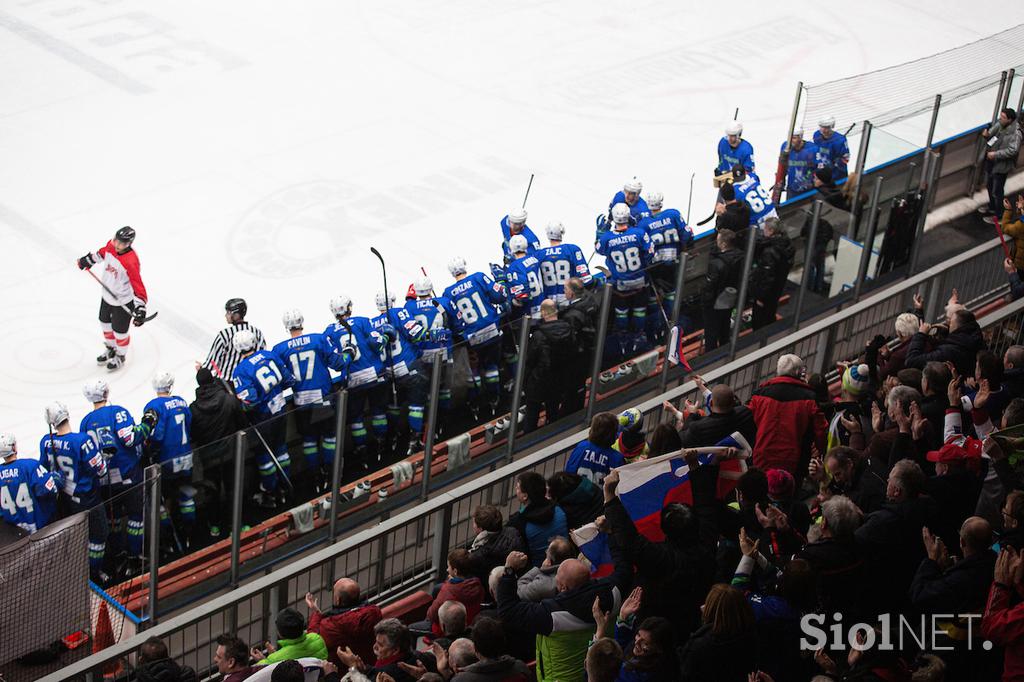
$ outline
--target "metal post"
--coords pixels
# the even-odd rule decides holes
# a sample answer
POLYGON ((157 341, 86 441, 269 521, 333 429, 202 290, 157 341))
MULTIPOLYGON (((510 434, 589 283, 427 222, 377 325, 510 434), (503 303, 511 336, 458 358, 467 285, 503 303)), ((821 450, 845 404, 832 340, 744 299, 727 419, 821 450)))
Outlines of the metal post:
MULTIPOLYGON (((917 166, 916 162, 911 162, 908 167, 906 184, 904 191, 904 196, 909 194, 913 181, 913 174, 914 170, 917 166)), ((927 154, 922 158, 927 160, 927 154)))
MULTIPOLYGON (((965 195, 969 197, 973 195, 980 181, 985 159, 985 139, 979 136, 977 144, 975 148, 975 162, 969 177, 969 184, 965 195)), ((1000 82, 990 122, 990 126, 995 124, 998 119, 999 114, 1003 100, 1004 90, 1007 86, 1007 71, 1003 71, 1001 74, 1000 82)))
POLYGON ((239 585, 241 532, 242 522, 242 510, 244 479, 244 471, 246 448, 246 431, 241 430, 236 433, 235 444, 235 454, 232 501, 231 550, 230 573, 230 584, 233 589, 239 585))
POLYGON ((812 220, 806 247, 800 286, 795 307, 793 326, 794 330, 799 329, 807 289, 809 285, 811 263, 814 257, 816 240, 823 203, 822 199, 815 199, 812 210, 812 220))
POLYGON ((866 279, 873 247, 874 236, 878 215, 878 204, 882 188, 884 177, 879 175, 876 179, 869 206, 869 213, 865 239, 863 243, 861 256, 859 264, 857 277, 854 286, 854 300, 859 302, 864 280, 866 279))
POLYGON ((331 488, 329 502, 330 506, 329 543, 333 543, 337 536, 338 513, 340 485, 344 462, 345 440, 345 428, 347 417, 347 409, 348 397, 347 390, 341 390, 338 394, 336 402, 335 437, 335 455, 331 470, 331 488))
POLYGON ((516 366, 511 404, 507 441, 507 459, 509 463, 513 461, 517 436, 519 411, 522 401, 522 393, 529 339, 531 317, 524 315, 520 320, 521 325, 518 342, 518 358, 516 366))
POLYGON ((1015 76, 1015 69, 1011 68, 1007 73, 1007 78, 1005 88, 1003 94, 1000 111, 1008 106, 1010 94, 1015 76))
POLYGON ((1021 91, 1019 95, 1017 106, 1018 122, 1020 122, 1020 115, 1022 110, 1024 110, 1024 83, 1022 83, 1021 91))
POLYGON ((925 149, 930 151, 934 140, 934 135, 937 124, 937 119, 941 105, 942 98, 942 94, 936 94, 930 121, 925 149))
POLYGON ((907 277, 917 273, 919 262, 919 257, 925 223, 929 207, 934 196, 938 169, 939 167, 938 156, 935 152, 931 152, 933 157, 930 161, 925 192, 917 222, 907 277))
POLYGON ((160 465, 154 464, 144 470, 145 489, 149 494, 146 530, 148 541, 149 565, 149 583, 148 602, 149 618, 147 628, 157 624, 157 606, 158 600, 160 537, 161 480, 160 475, 160 465))
MULTIPOLYGON (((431 553, 434 575, 436 580, 443 580, 445 575, 449 547, 452 517, 452 503, 448 503, 435 513, 434 540, 431 553)), ((499 507, 503 506, 504 500, 499 500, 499 507)))
POLYGON ((612 292, 610 283, 605 283, 602 292, 601 302, 591 375, 590 391, 585 412, 585 425, 590 423, 596 410, 597 392, 602 364, 606 338, 608 330, 608 321, 611 309, 611 296, 612 292))
POLYGON ((422 480, 421 501, 427 501, 430 483, 433 452, 435 443, 435 437, 437 418, 439 407, 439 399, 442 359, 442 351, 434 353, 432 360, 428 408, 425 429, 425 439, 422 480))
POLYGON ((672 329, 678 324, 681 311, 682 297, 685 280, 685 272, 688 256, 685 252, 680 254, 679 261, 677 268, 673 304, 671 313, 669 329, 666 335, 666 343, 664 353, 663 365, 659 385, 659 393, 665 392, 668 381, 669 364, 668 360, 670 349, 668 344, 670 340, 672 329))
POLYGON ((749 289, 749 281, 753 265, 753 261, 756 248, 756 241, 759 229, 755 227, 749 227, 748 234, 747 251, 745 255, 743 272, 741 278, 738 301, 736 308, 736 318, 732 329, 729 355, 730 361, 735 359, 738 338, 742 324, 743 313, 749 289))
MULTIPOLYGON (((860 211, 860 203, 859 198, 863 184, 863 173, 866 161, 866 157, 873 127, 869 121, 864 121, 862 128, 862 136, 859 148, 857 161, 854 174, 857 179, 857 184, 856 191, 853 193, 850 211, 850 219, 847 232, 848 238, 856 240, 856 229, 860 211)), ((847 182, 851 182, 848 177, 847 182)))
POLYGON ((1003 71, 1001 74, 1000 84, 991 119, 991 123, 993 124, 998 120, 998 116, 1002 106, 1004 90, 1007 86, 1007 71, 1003 71))

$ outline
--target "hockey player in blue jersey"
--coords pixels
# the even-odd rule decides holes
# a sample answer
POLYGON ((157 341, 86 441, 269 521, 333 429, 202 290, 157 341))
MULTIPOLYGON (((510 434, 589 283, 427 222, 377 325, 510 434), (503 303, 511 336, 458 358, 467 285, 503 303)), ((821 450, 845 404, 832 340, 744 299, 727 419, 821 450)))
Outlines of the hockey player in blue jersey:
POLYGON ((529 254, 526 239, 521 235, 515 235, 509 241, 514 260, 509 263, 506 271, 508 295, 512 319, 524 317, 540 319, 540 305, 546 296, 538 256, 529 254))
POLYGON ((102 585, 109 584, 110 578, 103 570, 103 566, 109 529, 106 514, 100 495, 101 482, 107 475, 107 466, 105 458, 87 433, 72 433, 67 406, 60 402, 53 402, 45 408, 45 417, 51 429, 50 434, 42 437, 40 443, 40 463, 47 463, 50 471, 59 471, 62 483, 58 505, 66 509, 68 514, 88 511, 88 558, 91 578, 102 585))
POLYGON ((820 166, 818 145, 803 139, 803 129, 798 127, 794 131, 790 141, 782 144, 780 150, 780 163, 776 175, 775 194, 774 198, 777 202, 780 190, 785 189, 787 193, 787 198, 791 198, 814 189, 813 179, 815 170, 820 166))
POLYGON ((236 395, 252 416, 257 433, 256 461, 259 473, 260 489, 253 499, 260 507, 273 508, 284 501, 284 491, 279 487, 278 473, 289 483, 288 473, 290 466, 290 459, 285 439, 286 425, 284 417, 286 401, 283 391, 294 383, 294 378, 286 363, 271 350, 256 350, 258 341, 256 335, 249 329, 238 330, 233 339, 234 349, 243 356, 233 372, 232 379, 236 395))
POLYGON ((526 223, 527 215, 525 208, 514 208, 502 219, 500 224, 503 238, 502 247, 505 265, 512 261, 512 254, 509 247, 509 241, 512 236, 521 235, 526 239, 529 253, 541 248, 541 242, 526 223))
POLYGON ((566 301, 564 290, 565 281, 575 276, 586 282, 590 279, 589 268, 581 249, 577 245, 563 243, 565 229, 561 222, 552 222, 547 225, 546 234, 550 244, 538 254, 545 298, 553 299, 559 307, 565 307, 566 301))
POLYGON ((330 308, 336 319, 324 332, 332 347, 351 356, 345 385, 348 391, 347 420, 355 447, 353 463, 364 471, 369 469, 369 458, 368 432, 365 425, 366 413, 370 413, 372 430, 377 443, 377 462, 381 456, 381 448, 387 436, 388 426, 386 409, 389 399, 389 390, 384 373, 384 364, 382 358, 386 341, 382 335, 373 329, 369 319, 365 317, 352 317, 352 299, 341 294, 330 301, 330 308))
POLYGON ((174 384, 174 376, 168 372, 159 372, 153 378, 152 385, 157 396, 145 405, 145 414, 152 412, 157 415, 157 423, 143 447, 150 461, 161 465, 161 493, 163 498, 160 511, 162 540, 174 539, 179 551, 187 551, 191 547, 196 521, 196 489, 192 484, 193 462, 191 431, 192 415, 187 403, 182 397, 170 394, 174 384))
POLYGON ((641 196, 643 185, 639 177, 634 176, 624 184, 623 189, 615 194, 609 205, 609 221, 611 217, 610 211, 617 203, 625 203, 629 208, 634 223, 639 221, 649 215, 649 207, 647 203, 641 196))
MULTIPOLYGON (((693 233, 677 209, 663 209, 664 198, 662 192, 652 191, 646 197, 651 214, 637 225, 646 231, 654 247, 654 255, 648 272, 648 276, 653 286, 660 292, 666 315, 670 313, 674 301, 676 274, 681 250, 688 250, 692 245, 694 238, 693 233)), ((652 324, 655 330, 663 330, 665 325, 662 316, 657 309, 658 302, 653 290, 648 300, 649 328, 652 324)))
POLYGON ((50 471, 39 461, 18 459, 16 439, 13 434, 0 433, 0 519, 29 533, 38 531, 54 519, 56 512, 56 498, 62 482, 59 473, 50 471))
POLYGON ((109 403, 109 386, 104 379, 96 379, 84 384, 83 393, 94 409, 81 420, 80 432, 87 433, 106 460, 107 476, 104 480, 103 497, 111 503, 114 526, 111 530, 111 554, 117 556, 126 551, 134 570, 141 570, 144 541, 144 498, 142 486, 143 478, 141 459, 142 445, 158 421, 158 415, 146 411, 140 424, 136 424, 130 413, 123 407, 109 403))
POLYGON ((453 376, 453 335, 448 311, 451 307, 450 303, 444 296, 435 298, 433 284, 429 277, 423 275, 415 280, 410 288, 411 300, 408 295, 404 310, 426 330, 427 334, 417 344, 420 350, 424 371, 429 374, 435 355, 440 355, 441 373, 439 389, 438 428, 442 431, 447 421, 447 416, 451 408, 451 391, 453 376))
POLYGON ((846 136, 835 131, 835 119, 831 116, 826 116, 818 121, 819 128, 813 135, 813 142, 818 145, 820 166, 831 168, 833 182, 838 182, 847 177, 850 152, 846 136))
POLYGON ((645 289, 647 282, 645 270, 653 258, 653 245, 646 231, 638 226, 629 227, 630 216, 629 209, 625 204, 616 204, 612 210, 613 229, 602 235, 596 246, 597 253, 605 256, 607 265, 611 275, 615 312, 615 330, 618 334, 623 355, 627 347, 626 333, 631 332, 634 336, 632 343, 635 349, 639 343, 637 336, 644 332, 646 323, 647 293, 645 289))
POLYGON ((496 413, 501 394, 499 362, 501 358, 501 316, 497 308, 506 304, 506 292, 504 287, 485 274, 478 272, 468 275, 466 261, 461 257, 455 257, 448 264, 449 273, 457 280, 443 291, 443 297, 447 302, 449 316, 455 332, 465 339, 469 345, 472 383, 470 390, 470 408, 476 411, 475 401, 482 391, 486 396, 492 413, 496 413))
POLYGON ((749 173, 741 166, 737 165, 733 170, 733 187, 735 199, 746 204, 749 209, 749 225, 762 229, 767 219, 778 217, 775 206, 769 193, 760 183, 757 174, 749 173))
POLYGON ((755 170, 754 157, 754 152, 751 144, 742 138, 743 127, 740 122, 734 121, 728 124, 725 129, 725 136, 720 139, 717 150, 718 162, 715 171, 716 175, 730 172, 733 167, 738 164, 742 165, 747 171, 751 172, 755 170))
POLYGON ((293 413, 297 430, 302 437, 305 469, 316 493, 321 493, 329 487, 331 466, 334 460, 337 445, 331 406, 329 402, 333 387, 331 370, 339 374, 341 382, 345 380, 351 356, 332 346, 324 334, 304 332, 304 316, 300 310, 292 309, 283 313, 282 322, 291 337, 275 345, 272 350, 288 365, 295 380, 293 387, 293 413))

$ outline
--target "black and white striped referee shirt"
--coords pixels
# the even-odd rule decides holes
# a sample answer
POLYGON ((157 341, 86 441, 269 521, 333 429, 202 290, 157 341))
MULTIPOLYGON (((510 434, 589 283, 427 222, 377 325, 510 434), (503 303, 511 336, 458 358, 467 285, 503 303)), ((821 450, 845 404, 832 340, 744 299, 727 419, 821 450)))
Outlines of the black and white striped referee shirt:
POLYGON ((242 330, 250 330, 255 334, 257 341, 256 350, 266 350, 265 340, 261 331, 247 322, 243 321, 232 325, 220 331, 215 337, 207 357, 202 366, 208 368, 217 376, 230 382, 235 368, 242 359, 242 354, 235 350, 233 340, 236 333, 242 330))

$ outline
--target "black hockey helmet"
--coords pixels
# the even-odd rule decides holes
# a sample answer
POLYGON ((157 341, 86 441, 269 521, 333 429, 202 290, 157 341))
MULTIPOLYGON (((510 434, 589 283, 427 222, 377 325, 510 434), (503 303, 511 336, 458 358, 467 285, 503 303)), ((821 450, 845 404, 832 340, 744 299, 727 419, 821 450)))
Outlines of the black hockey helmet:
POLYGON ((733 182, 741 182, 745 180, 746 176, 746 170, 742 164, 737 164, 733 166, 732 170, 733 182))
POLYGON ((136 231, 131 226, 124 226, 116 231, 114 238, 131 246, 136 236, 136 231))
POLYGON ((227 313, 236 314, 243 318, 246 315, 247 311, 247 305, 245 300, 241 298, 230 298, 225 304, 225 310, 227 313))

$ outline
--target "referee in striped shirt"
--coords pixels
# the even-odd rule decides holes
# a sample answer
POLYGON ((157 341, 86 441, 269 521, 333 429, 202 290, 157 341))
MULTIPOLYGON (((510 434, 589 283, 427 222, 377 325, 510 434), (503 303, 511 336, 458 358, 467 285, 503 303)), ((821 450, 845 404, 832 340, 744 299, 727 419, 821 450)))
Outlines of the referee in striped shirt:
POLYGON ((238 298, 232 298, 225 303, 225 318, 230 326, 220 331, 215 337, 207 357, 201 366, 209 369, 215 374, 226 381, 231 382, 234 369, 242 359, 242 354, 235 350, 233 340, 236 333, 241 330, 250 330, 255 334, 257 343, 256 350, 266 350, 265 340, 261 331, 244 320, 247 310, 247 305, 244 299, 238 298))

